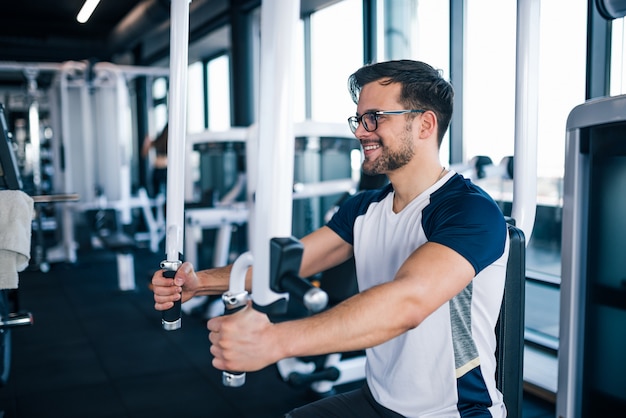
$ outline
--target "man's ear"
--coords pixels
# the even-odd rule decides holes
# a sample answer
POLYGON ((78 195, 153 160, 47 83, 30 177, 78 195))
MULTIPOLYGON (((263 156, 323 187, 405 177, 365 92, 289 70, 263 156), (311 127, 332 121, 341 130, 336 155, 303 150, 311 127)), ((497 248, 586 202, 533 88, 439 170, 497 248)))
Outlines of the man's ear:
POLYGON ((421 123, 419 128, 420 130, 420 137, 425 138, 429 137, 436 133, 437 125, 437 119, 435 113, 429 110, 422 114, 420 119, 421 123))

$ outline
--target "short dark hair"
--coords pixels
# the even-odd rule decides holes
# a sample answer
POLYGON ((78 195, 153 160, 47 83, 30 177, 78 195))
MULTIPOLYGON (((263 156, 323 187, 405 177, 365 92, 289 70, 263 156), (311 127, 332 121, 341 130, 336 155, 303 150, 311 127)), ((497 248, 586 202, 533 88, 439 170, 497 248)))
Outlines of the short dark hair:
POLYGON ((454 90, 451 84, 442 77, 442 72, 423 62, 410 60, 396 60, 364 65, 348 78, 348 86, 350 94, 354 103, 358 103, 358 98, 362 88, 367 84, 377 81, 383 84, 400 83, 402 87, 399 101, 409 109, 424 109, 431 110, 435 113, 439 123, 438 142, 440 146, 443 138, 448 128, 452 116, 453 108, 454 90))

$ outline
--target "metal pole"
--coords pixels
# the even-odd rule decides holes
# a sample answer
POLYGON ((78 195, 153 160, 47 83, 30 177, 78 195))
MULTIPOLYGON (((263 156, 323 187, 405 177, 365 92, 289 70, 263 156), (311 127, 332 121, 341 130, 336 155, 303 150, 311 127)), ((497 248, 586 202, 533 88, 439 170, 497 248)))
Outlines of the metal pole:
POLYGON ((275 237, 291 237, 292 221, 292 201, 295 143, 292 98, 293 100, 294 42, 299 16, 299 2, 290 0, 267 0, 262 2, 261 19, 261 38, 260 99, 258 123, 258 150, 257 179, 256 200, 254 210, 255 223, 253 232, 252 249, 254 256, 254 279, 252 285, 253 300, 257 306, 268 306, 282 296, 270 291, 269 280, 270 240, 275 237))
MULTIPOLYGON (((167 182, 166 197, 166 259, 160 263, 166 277, 174 277, 175 272, 182 263, 184 223, 184 176, 186 120, 188 55, 189 10, 190 0, 171 0, 170 65, 169 116, 167 182)), ((173 308, 163 312, 162 321, 163 328, 167 330, 175 330, 181 328, 181 302, 178 301, 173 308)))
POLYGON ((537 188, 537 144, 538 74, 539 52, 539 35, 538 31, 540 14, 540 0, 518 0, 517 7, 517 40, 515 128, 514 171, 513 181, 514 185, 511 217, 515 219, 517 226, 523 231, 526 238, 526 245, 530 241, 536 214, 537 188))
MULTIPOLYGON (((227 313, 234 313, 245 305, 245 273, 249 266, 253 266, 252 297, 255 308, 263 311, 281 299, 286 299, 289 295, 273 292, 270 287, 270 239, 277 237, 290 237, 292 224, 292 201, 295 139, 292 107, 293 65, 295 52, 294 35, 298 24, 300 2, 291 0, 264 0, 261 9, 260 98, 258 122, 258 135, 252 134, 248 146, 255 150, 256 161, 254 165, 257 179, 254 206, 251 222, 252 232, 251 252, 244 253, 236 261, 231 274, 229 291, 223 295, 227 313)), ((237 387, 245 383, 245 373, 224 371, 223 382, 226 386, 237 387)))

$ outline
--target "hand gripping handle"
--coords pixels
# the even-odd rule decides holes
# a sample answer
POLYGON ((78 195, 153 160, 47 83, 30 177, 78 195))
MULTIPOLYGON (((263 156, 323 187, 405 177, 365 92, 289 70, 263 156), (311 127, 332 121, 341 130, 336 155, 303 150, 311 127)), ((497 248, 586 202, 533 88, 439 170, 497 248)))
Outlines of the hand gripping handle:
MULTIPOLYGON (((181 299, 174 302, 174 306, 171 308, 162 312, 162 328, 167 331, 180 329, 182 324, 181 317, 181 299)), ((163 276, 167 278, 174 278, 178 268, 182 264, 180 261, 172 262, 162 261, 160 267, 164 269, 163 276)))
MULTIPOLYGON (((225 315, 233 314, 246 307, 248 298, 248 292, 246 291, 235 293, 227 292, 222 295, 222 300, 225 306, 225 315)), ((231 387, 239 387, 245 384, 246 374, 245 372, 224 371, 222 381, 224 386, 231 387)))

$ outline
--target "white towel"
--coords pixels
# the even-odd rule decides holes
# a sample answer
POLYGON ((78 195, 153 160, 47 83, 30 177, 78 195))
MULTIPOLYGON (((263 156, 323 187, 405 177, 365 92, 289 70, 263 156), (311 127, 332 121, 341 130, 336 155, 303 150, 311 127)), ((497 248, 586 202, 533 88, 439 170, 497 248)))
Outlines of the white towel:
POLYGON ((31 234, 32 222, 34 215, 34 202, 32 198, 20 190, 0 190, 0 289, 16 289, 18 285, 18 273, 24 270, 28 265, 30 258, 31 234))

